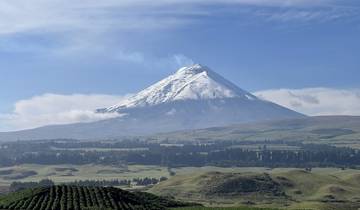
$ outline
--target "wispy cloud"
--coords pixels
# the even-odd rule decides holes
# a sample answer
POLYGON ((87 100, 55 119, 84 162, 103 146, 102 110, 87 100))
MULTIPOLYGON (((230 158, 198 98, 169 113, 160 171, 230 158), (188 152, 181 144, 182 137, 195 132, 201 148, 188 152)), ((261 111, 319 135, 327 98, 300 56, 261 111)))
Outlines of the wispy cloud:
POLYGON ((143 66, 143 68, 150 69, 170 69, 175 70, 181 67, 192 65, 195 63, 192 59, 185 55, 181 53, 179 53, 167 56, 161 57, 156 57, 149 55, 145 55, 139 52, 135 52, 129 57, 128 58, 129 54, 123 55, 126 57, 120 58, 118 58, 122 60, 127 59, 129 63, 130 62, 132 61, 138 64, 143 66))
POLYGON ((335 21, 347 18, 356 17, 360 13, 359 8, 344 7, 330 6, 324 7, 319 7, 308 9, 310 8, 280 8, 269 10, 260 9, 255 11, 253 14, 257 16, 265 18, 267 21, 276 22, 283 22, 281 23, 290 22, 307 22, 320 23, 324 22, 335 21))
POLYGON ((255 93, 258 97, 277 103, 281 105, 305 114, 314 116, 315 115, 360 115, 360 89, 346 90, 341 89, 319 88, 306 88, 304 89, 285 89, 269 90, 259 91, 255 93))
POLYGON ((331 21, 360 14, 357 8, 341 6, 343 1, 339 0, 160 0, 156 1, 144 0, 104 0, 100 1, 92 0, 85 1, 79 0, 74 0, 70 2, 61 0, 34 0, 30 1, 16 0, 1 0, 0 5, 0 52, 32 53, 41 57, 51 56, 76 58, 78 56, 83 56, 87 58, 99 58, 103 56, 127 63, 145 64, 153 67, 169 64, 167 68, 173 67, 175 62, 177 66, 192 63, 191 59, 181 57, 182 52, 171 55, 154 58, 154 55, 148 55, 140 48, 125 46, 126 38, 121 37, 129 31, 164 30, 182 27, 189 27, 203 22, 210 21, 214 18, 231 16, 232 21, 246 17, 256 17, 265 22, 269 21, 284 22, 318 22, 331 21), (116 45, 108 40, 117 40, 116 45))
MULTIPOLYGON (((302 7, 310 10, 313 7, 333 8, 330 6, 341 1, 337 0, 182 0, 160 0, 156 1, 142 0, 135 1, 127 0, 118 1, 116 0, 105 0, 99 1, 91 0, 87 1, 75 0, 70 2, 58 0, 34 0, 30 1, 14 0, 2 0, 0 3, 0 34, 7 34, 23 32, 45 32, 72 31, 76 30, 87 31, 106 31, 114 29, 139 29, 173 27, 189 23, 193 17, 209 15, 214 11, 209 6, 213 5, 230 6, 236 5, 241 6, 274 7, 288 8, 295 7, 302 7)), ((281 15, 275 15, 272 19, 277 19, 281 18, 283 20, 292 15, 289 13, 281 15)), ((310 16, 304 12, 303 15, 297 13, 297 16, 307 18, 310 16)), ((311 16, 317 16, 316 13, 311 16)))
MULTIPOLYGON (((14 0, 1 0, 0 5, 0 51, 31 52, 40 53, 48 55, 73 55, 86 51, 87 53, 106 52, 113 48, 112 43, 106 42, 125 31, 169 29, 169 28, 190 26, 219 16, 227 16, 237 14, 241 20, 242 16, 254 16, 262 18, 266 21, 330 21, 359 14, 358 8, 341 6, 341 0, 160 0, 156 1, 142 0, 135 1, 131 0, 105 0, 99 1, 91 0, 87 1, 75 0, 70 2, 61 0, 34 0, 30 1, 14 0), (21 40, 23 35, 34 36, 37 40, 21 40), (40 40, 45 37, 50 40, 43 44, 40 40), (246 12, 241 12, 243 8, 252 7, 246 12)), ((118 45, 118 52, 111 52, 121 60, 128 62, 142 62, 144 56, 142 52, 127 49, 118 45)))

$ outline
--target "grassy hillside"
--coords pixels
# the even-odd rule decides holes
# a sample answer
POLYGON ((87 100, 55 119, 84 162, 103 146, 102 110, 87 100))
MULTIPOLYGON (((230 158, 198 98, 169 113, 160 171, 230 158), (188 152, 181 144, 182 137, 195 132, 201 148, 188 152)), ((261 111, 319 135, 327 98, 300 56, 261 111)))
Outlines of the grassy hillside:
POLYGON ((159 140, 231 140, 241 140, 245 141, 268 140, 300 141, 310 143, 327 143, 333 145, 344 146, 348 146, 356 148, 360 148, 360 117, 346 116, 326 116, 322 117, 312 117, 300 119, 293 119, 277 121, 271 121, 260 123, 243 124, 230 126, 178 132, 169 133, 156 135, 152 138, 159 140))
POLYGON ((265 172, 245 172, 241 173, 233 172, 202 172, 176 176, 153 187, 150 192, 161 195, 168 195, 175 196, 177 199, 198 202, 202 203, 209 206, 234 206, 249 205, 257 207, 285 207, 291 209, 301 209, 305 208, 322 209, 342 209, 346 210, 357 209, 360 207, 360 174, 358 170, 332 171, 327 170, 322 171, 310 172, 296 169, 290 170, 275 170, 265 172))
POLYGON ((14 193, 1 197, 0 198, 0 209, 15 209, 50 210, 90 210, 111 209, 128 210, 135 209, 158 210, 176 207, 182 207, 187 206, 187 204, 169 199, 159 197, 149 193, 137 192, 133 193, 115 188, 89 187, 61 186, 53 186, 55 187, 30 189, 14 193))

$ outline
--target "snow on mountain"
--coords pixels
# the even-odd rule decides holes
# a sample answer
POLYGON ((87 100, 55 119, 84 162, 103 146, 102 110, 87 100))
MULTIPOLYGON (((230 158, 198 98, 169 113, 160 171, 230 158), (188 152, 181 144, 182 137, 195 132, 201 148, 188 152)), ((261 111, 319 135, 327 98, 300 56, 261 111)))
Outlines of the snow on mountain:
POLYGON ((121 111, 122 109, 157 105, 159 104, 182 100, 200 100, 211 99, 234 98, 240 98, 246 100, 258 100, 255 96, 239 88, 208 68, 199 64, 188 67, 184 67, 180 69, 174 74, 145 89, 137 94, 113 106, 102 110, 102 112, 110 112, 121 111))
POLYGON ((166 132, 223 126, 242 123, 267 121, 294 118, 302 118, 306 116, 271 102, 259 99, 248 92, 241 89, 208 68, 198 64, 188 67, 182 68, 172 75, 111 107, 98 110, 96 112, 103 113, 116 112, 120 113, 121 117, 95 122, 64 125, 56 125, 15 132, 4 133, 0 133, 0 139, 14 140, 23 139, 53 139, 62 138, 85 139, 94 139, 115 138, 124 136, 153 134, 162 132, 166 132))

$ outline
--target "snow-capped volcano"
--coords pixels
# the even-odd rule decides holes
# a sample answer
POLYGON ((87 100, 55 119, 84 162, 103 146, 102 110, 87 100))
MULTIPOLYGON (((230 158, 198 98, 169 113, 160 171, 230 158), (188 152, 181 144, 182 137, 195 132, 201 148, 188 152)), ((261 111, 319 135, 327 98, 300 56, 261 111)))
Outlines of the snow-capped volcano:
POLYGON ((119 117, 98 122, 48 126, 40 128, 10 133, 0 134, 0 139, 46 139, 65 138, 84 139, 115 138, 124 136, 153 134, 161 132, 165 132, 223 126, 234 124, 293 118, 301 118, 306 116, 270 102, 259 99, 248 92, 239 88, 235 85, 222 77, 208 68, 197 64, 189 67, 182 68, 172 75, 111 107, 97 110, 98 113, 119 112, 119 117))
POLYGON ((259 121, 303 117, 303 115, 268 101, 261 100, 247 91, 243 90, 210 69, 208 67, 198 64, 181 68, 173 74, 132 96, 113 106, 97 110, 99 113, 118 112, 123 116, 117 119, 118 124, 122 124, 118 128, 127 134, 138 133, 143 134, 210 127, 217 126, 224 126, 232 124, 259 121))
POLYGON ((214 99, 235 98, 239 98, 245 100, 258 100, 255 96, 239 88, 235 85, 222 77, 208 68, 199 64, 193 65, 194 66, 180 68, 177 72, 149 87, 129 98, 122 101, 120 103, 105 109, 100 110, 103 112, 110 112, 121 111, 122 109, 133 108, 137 108, 147 106, 152 106, 165 103, 183 100, 203 100, 214 99))

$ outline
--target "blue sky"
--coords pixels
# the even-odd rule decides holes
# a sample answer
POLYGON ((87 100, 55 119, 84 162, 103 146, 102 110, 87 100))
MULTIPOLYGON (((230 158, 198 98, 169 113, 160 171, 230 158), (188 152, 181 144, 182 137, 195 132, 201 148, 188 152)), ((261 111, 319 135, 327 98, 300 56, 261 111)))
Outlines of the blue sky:
MULTIPOLYGON (((179 67, 193 63, 200 63, 208 66, 244 89, 260 93, 267 99, 278 98, 275 102, 313 115, 322 114, 359 114, 351 104, 360 100, 359 90, 360 66, 360 2, 356 0, 197 0, 122 1, 108 0, 99 1, 91 0, 86 1, 76 0, 69 2, 58 0, 2 0, 0 6, 0 130, 10 130, 37 126, 58 121, 47 122, 45 118, 50 118, 52 112, 62 110, 73 111, 75 104, 80 106, 75 96, 89 97, 87 109, 112 103, 127 94, 136 92, 173 72, 179 67), (315 112, 323 107, 324 100, 337 94, 345 98, 350 96, 346 105, 333 104, 327 113, 315 112), (309 97, 318 97, 319 104, 315 109, 303 100, 300 107, 294 105, 293 101, 309 97), (34 103, 34 99, 48 99, 54 97, 52 106, 59 104, 68 104, 56 109, 44 108, 44 103, 40 100, 41 105, 34 103), (42 121, 34 117, 34 113, 30 113, 34 106, 40 109, 49 109, 42 121), (70 97, 72 102, 64 103, 66 96, 70 97), (101 98, 103 102, 96 102, 97 97, 101 98), (15 121, 25 121, 16 125, 15 121)), ((71 122, 67 118, 59 123, 71 122)))

